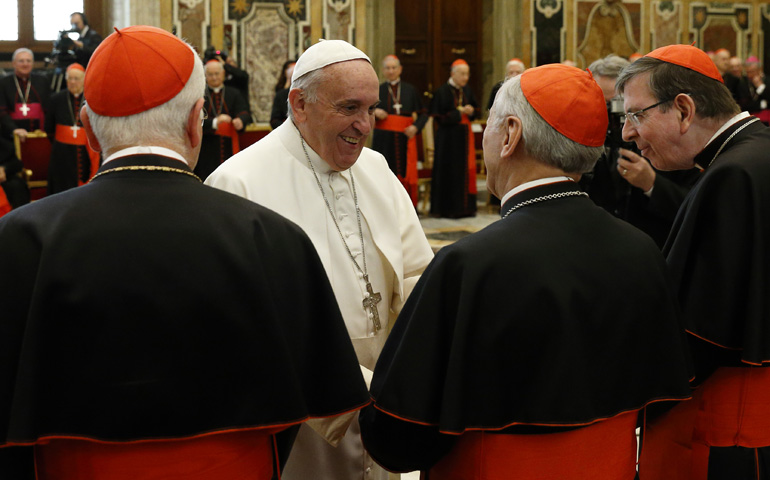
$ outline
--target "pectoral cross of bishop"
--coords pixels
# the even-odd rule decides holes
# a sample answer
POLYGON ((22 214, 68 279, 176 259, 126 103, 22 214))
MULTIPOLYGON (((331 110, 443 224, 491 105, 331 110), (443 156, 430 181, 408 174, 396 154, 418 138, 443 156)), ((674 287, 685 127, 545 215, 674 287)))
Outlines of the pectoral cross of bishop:
POLYGON ((75 125, 70 127, 73 133, 73 138, 77 138, 77 133, 80 128, 79 126, 75 125))
POLYGON ((364 275, 364 280, 366 283, 367 295, 363 300, 363 308, 368 309, 374 325, 375 333, 381 329, 381 324, 377 308, 377 304, 381 301, 382 297, 379 292, 375 293, 367 275, 364 275))
POLYGON ((25 102, 20 108, 20 109, 22 112, 23 116, 27 116, 30 109, 30 106, 29 108, 25 102))
POLYGON ((397 103, 393 105, 394 110, 395 110, 397 115, 400 115, 402 106, 402 105, 403 104, 397 103))

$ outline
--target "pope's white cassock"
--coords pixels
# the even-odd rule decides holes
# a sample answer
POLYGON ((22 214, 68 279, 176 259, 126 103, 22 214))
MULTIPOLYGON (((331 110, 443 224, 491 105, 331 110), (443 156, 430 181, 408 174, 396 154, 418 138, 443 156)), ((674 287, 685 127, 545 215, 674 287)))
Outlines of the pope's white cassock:
MULTIPOLYGON (((223 163, 205 182, 210 185, 244 197, 278 212, 303 228, 312 241, 324 265, 362 367, 372 371, 392 324, 415 283, 433 256, 409 197, 381 154, 365 148, 355 164, 346 171, 336 172, 305 143, 307 152, 339 226, 337 230, 302 147, 299 131, 290 119, 263 139, 223 163), (360 220, 368 275, 374 292, 381 292, 382 298, 377 307, 382 328, 377 332, 372 317, 362 304, 367 292, 362 274, 354 264, 341 238, 340 232, 357 262, 363 269, 363 256, 354 199, 354 182, 361 215, 360 220)), ((387 474, 366 455, 361 442, 356 417, 337 448, 333 448, 315 430, 323 431, 333 442, 335 425, 314 425, 315 431, 303 424, 281 478, 290 480, 387 478, 387 474)))

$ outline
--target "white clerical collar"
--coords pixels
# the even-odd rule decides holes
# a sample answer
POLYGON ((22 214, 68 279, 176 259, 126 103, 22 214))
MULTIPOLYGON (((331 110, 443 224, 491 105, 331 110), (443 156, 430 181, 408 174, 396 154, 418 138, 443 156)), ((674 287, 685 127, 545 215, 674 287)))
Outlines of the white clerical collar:
POLYGON ((223 88, 223 85, 215 88, 209 87, 213 92, 218 94, 223 88))
POLYGON ((750 116, 750 114, 744 111, 736 115, 729 120, 724 124, 722 126, 711 138, 704 147, 704 149, 712 142, 722 133, 730 127, 741 120, 750 116))
POLYGON ((173 150, 164 147, 154 146, 136 146, 123 149, 113 153, 104 160, 103 164, 119 158, 131 155, 154 155, 168 157, 182 162, 189 165, 186 159, 179 153, 173 150))
POLYGON ((557 177, 551 177, 538 179, 524 183, 514 188, 504 195, 501 201, 501 205, 504 205, 510 198, 519 193, 528 189, 543 185, 567 181, 575 181, 571 178, 566 176, 559 176, 557 177))
POLYGON ((453 87, 457 89, 458 89, 462 88, 456 84, 454 80, 450 77, 448 81, 449 84, 453 87))
POLYGON ((394 86, 400 83, 400 77, 393 81, 389 81, 390 85, 394 86))

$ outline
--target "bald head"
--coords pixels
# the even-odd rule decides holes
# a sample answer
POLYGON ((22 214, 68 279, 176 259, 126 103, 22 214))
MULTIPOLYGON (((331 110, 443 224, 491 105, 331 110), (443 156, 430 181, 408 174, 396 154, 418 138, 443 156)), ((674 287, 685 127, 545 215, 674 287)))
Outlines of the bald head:
POLYGON ((205 66, 206 84, 211 88, 217 88, 221 87, 224 81, 224 68, 222 64, 218 61, 209 61, 205 66))
POLYGON ((384 58, 382 63, 383 69, 383 74, 387 81, 392 82, 396 81, 400 76, 402 72, 402 67, 398 58, 393 55, 389 55, 384 58))
POLYGON ((506 74, 505 78, 507 79, 515 77, 522 74, 525 70, 525 66, 521 61, 517 59, 513 59, 508 62, 506 66, 506 74))

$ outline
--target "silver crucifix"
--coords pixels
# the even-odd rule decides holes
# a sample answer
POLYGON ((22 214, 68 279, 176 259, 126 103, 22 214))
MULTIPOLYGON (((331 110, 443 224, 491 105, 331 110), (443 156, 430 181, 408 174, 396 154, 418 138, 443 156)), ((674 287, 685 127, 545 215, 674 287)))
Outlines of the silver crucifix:
POLYGON ((377 308, 377 304, 381 301, 382 297, 379 292, 375 293, 371 284, 368 279, 368 275, 364 275, 364 280, 366 283, 367 295, 363 300, 363 307, 369 310, 369 313, 374 325, 375 333, 381 329, 381 324, 377 308))

